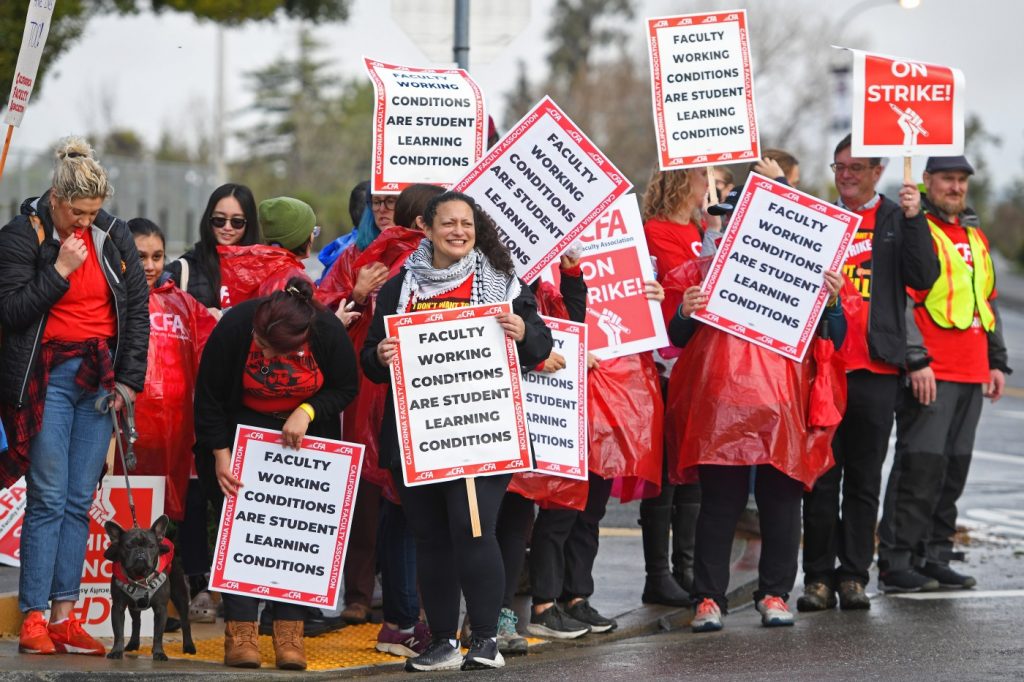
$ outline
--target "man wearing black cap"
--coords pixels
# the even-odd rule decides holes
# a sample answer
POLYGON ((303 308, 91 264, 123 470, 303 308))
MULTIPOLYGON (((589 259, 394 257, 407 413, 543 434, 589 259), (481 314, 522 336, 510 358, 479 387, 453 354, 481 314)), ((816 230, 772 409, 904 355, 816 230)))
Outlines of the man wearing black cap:
POLYGON ((938 274, 938 265, 921 205, 921 196, 916 186, 906 182, 900 190, 897 203, 875 192, 883 170, 879 158, 853 158, 849 134, 836 147, 832 166, 841 207, 858 213, 863 219, 848 252, 843 269, 846 281, 841 298, 849 303, 848 330, 841 352, 847 367, 848 407, 832 443, 836 465, 822 476, 803 500, 805 592, 796 605, 801 612, 833 608, 838 600, 842 609, 867 609, 871 606, 865 590, 875 549, 875 533, 883 465, 893 422, 901 371, 906 356, 905 287, 929 289, 938 274))
POLYGON ((977 216, 965 206, 969 177, 975 171, 963 156, 929 158, 923 177, 927 194, 923 203, 940 266, 940 275, 930 289, 909 292, 913 307, 908 329, 906 366, 909 380, 897 408, 897 439, 895 457, 886 492, 879 545, 880 585, 886 592, 916 590, 932 580, 944 587, 969 588, 976 584, 975 579, 950 569, 949 560, 962 557, 952 551, 957 517, 956 503, 966 482, 983 396, 998 401, 1010 370, 995 299, 995 277, 987 240, 978 226, 977 216))

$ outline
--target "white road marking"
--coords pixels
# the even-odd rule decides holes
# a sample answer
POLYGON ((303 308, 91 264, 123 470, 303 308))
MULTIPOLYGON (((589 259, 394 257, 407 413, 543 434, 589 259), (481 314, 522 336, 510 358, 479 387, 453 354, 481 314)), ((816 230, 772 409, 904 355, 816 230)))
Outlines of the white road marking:
POLYGON ((927 592, 911 593, 887 594, 888 597, 913 600, 935 600, 968 599, 1011 598, 1024 597, 1024 589, 1016 589, 1014 590, 991 590, 987 591, 965 590, 958 590, 927 592))
POLYGON ((1024 411, 1002 410, 993 410, 994 414, 1003 417, 1008 417, 1010 418, 1024 420, 1024 411))
POLYGON ((1024 465, 1024 456, 1001 453, 983 450, 975 450, 972 457, 983 460, 1020 465, 1024 465))

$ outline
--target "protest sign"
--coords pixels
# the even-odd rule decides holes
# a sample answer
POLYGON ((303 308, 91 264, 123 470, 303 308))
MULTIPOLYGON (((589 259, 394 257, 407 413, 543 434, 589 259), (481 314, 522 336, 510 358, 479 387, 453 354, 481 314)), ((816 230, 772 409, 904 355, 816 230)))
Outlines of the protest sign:
MULTIPOLYGON (((646 299, 644 281, 656 279, 643 230, 643 224, 635 195, 629 194, 620 198, 581 234, 582 252, 579 264, 588 287, 587 306, 588 350, 601 360, 661 348, 669 345, 659 303, 646 299)), ((557 285, 560 277, 559 265, 555 262, 543 275, 557 285)))
POLYGON ((233 449, 232 474, 244 484, 238 495, 225 497, 210 579, 210 590, 329 609, 337 608, 345 554, 364 447, 358 444, 306 436, 298 450, 284 447, 280 431, 238 425, 233 449))
POLYGON ((518 276, 531 283, 578 235, 619 197, 630 189, 631 184, 557 106, 550 98, 545 97, 462 179, 451 189, 471 195, 497 224, 502 242, 509 248, 518 276))
POLYGON ((22 522, 26 503, 26 484, 24 476, 8 488, 0 491, 0 563, 15 566, 20 566, 20 539, 22 522))
POLYGON ((785 185, 751 172, 702 289, 710 296, 707 308, 694 314, 697 319, 797 361, 802 361, 827 299, 823 276, 826 270, 839 271, 850 243, 860 223, 860 216, 785 185))
POLYGON ((494 316, 512 311, 510 302, 419 312, 385 317, 388 335, 399 338, 399 355, 391 365, 393 395, 405 484, 409 486, 531 469, 528 439, 516 343, 504 333, 494 316))
POLYGON ((853 128, 851 153, 854 157, 909 156, 949 156, 962 154, 964 149, 965 80, 961 71, 947 67, 852 50, 854 57, 853 82, 853 128))
POLYGON ((373 83, 375 96, 372 192, 376 194, 397 194, 410 185, 417 183, 439 184, 447 188, 460 179, 484 154, 487 130, 483 93, 464 69, 436 69, 396 66, 364 57, 366 69, 373 83))
POLYGON ((526 415, 535 458, 536 472, 580 480, 588 480, 587 453, 587 414, 586 375, 587 329, 586 325, 551 317, 541 316, 551 331, 554 351, 565 359, 565 368, 553 373, 535 371, 523 373, 526 415))
POLYGON ((11 90, 4 119, 4 123, 10 126, 20 126, 35 83, 41 56, 47 39, 56 0, 29 0, 27 4, 27 17, 20 50, 16 66, 11 90))
POLYGON ((746 11, 735 11, 693 14, 647 19, 647 33, 652 80, 654 118, 659 150, 659 165, 662 170, 730 163, 759 158, 760 150, 755 108, 746 11))

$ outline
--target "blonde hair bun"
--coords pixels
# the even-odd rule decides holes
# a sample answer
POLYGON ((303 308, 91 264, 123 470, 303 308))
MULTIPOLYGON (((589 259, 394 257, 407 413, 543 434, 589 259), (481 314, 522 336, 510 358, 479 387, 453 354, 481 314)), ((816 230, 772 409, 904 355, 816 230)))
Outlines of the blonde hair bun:
POLYGON ((94 150, 84 137, 70 136, 60 140, 55 148, 56 164, 53 175, 52 188, 53 194, 67 201, 101 198, 105 200, 113 195, 113 187, 110 183, 107 173, 94 157, 94 150))

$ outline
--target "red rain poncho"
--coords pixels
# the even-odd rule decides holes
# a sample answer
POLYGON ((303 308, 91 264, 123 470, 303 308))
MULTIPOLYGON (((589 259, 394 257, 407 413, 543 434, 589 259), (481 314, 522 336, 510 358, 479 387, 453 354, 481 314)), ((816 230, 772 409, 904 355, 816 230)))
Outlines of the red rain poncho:
MULTIPOLYGON (((217 320, 199 302, 169 281, 152 289, 149 296, 150 330, 147 371, 144 391, 138 395, 135 409, 136 425, 139 437, 134 446, 138 463, 132 475, 165 475, 165 512, 173 521, 183 520, 187 487, 194 460, 192 449, 194 434, 193 398, 196 375, 202 350, 217 320)), ((119 461, 115 460, 115 473, 122 473, 119 461)))
MULTIPOLYGON (((288 280, 295 276, 300 276, 312 281, 305 272, 303 260, 291 252, 279 247, 259 244, 247 246, 218 246, 222 287, 221 296, 223 307, 231 307, 248 300, 283 290, 288 280)), ((317 298, 322 299, 318 293, 317 298)))

